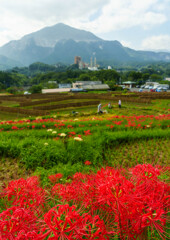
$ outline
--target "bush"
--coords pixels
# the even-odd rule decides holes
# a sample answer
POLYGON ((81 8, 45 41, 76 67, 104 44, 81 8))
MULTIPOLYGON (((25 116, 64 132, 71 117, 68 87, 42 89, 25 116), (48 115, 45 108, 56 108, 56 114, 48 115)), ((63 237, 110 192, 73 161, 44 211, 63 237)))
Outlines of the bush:
POLYGON ((40 85, 34 85, 30 88, 30 92, 33 94, 34 93, 41 93, 42 91, 42 86, 40 85))

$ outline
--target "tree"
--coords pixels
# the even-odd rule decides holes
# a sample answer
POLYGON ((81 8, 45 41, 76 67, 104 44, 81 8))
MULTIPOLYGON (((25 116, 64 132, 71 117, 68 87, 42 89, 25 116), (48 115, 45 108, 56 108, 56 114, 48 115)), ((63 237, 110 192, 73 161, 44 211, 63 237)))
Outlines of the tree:
POLYGON ((16 94, 18 92, 18 88, 16 87, 9 87, 8 89, 7 87, 7 92, 12 94, 16 94))
POLYGON ((30 88, 30 92, 34 94, 35 93, 41 93, 42 91, 42 86, 40 85, 34 85, 30 88))
POLYGON ((89 75, 90 74, 82 74, 79 76, 79 80, 82 81, 90 81, 91 79, 89 75))
POLYGON ((154 81, 158 81, 162 80, 162 76, 161 76, 157 74, 152 74, 150 77, 151 80, 154 81))

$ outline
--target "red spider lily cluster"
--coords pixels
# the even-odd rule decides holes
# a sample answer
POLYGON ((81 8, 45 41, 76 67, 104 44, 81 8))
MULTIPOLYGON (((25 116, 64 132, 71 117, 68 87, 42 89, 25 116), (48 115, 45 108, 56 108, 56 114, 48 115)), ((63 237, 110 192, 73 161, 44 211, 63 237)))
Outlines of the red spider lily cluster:
POLYGON ((59 173, 52 175, 48 176, 49 180, 53 183, 55 183, 64 176, 62 175, 64 174, 59 173))
MULTIPOLYGON (((17 240, 35 240, 48 239, 52 240, 59 239, 63 240, 65 239, 74 240, 89 239, 93 240, 98 239, 112 239, 117 236, 120 240, 129 239, 147 239, 145 234, 149 230, 151 238, 158 234, 156 239, 166 239, 166 227, 168 220, 168 214, 170 203, 169 194, 170 196, 170 189, 169 185, 160 180, 160 175, 164 169, 159 166, 155 167, 149 165, 138 165, 131 169, 126 170, 124 169, 116 170, 110 167, 103 168, 96 173, 87 174, 77 173, 69 178, 73 181, 64 184, 56 183, 51 190, 41 188, 37 177, 32 177, 25 180, 21 179, 10 182, 2 191, 0 195, 0 201, 8 203, 0 215, 0 240, 12 239, 17 240), (49 208, 53 202, 53 208, 49 208)), ((54 184, 63 175, 59 173, 58 174, 49 176, 54 184)))
MULTIPOLYGON (((89 118, 85 119, 80 119, 79 122, 89 122, 89 123, 88 127, 95 126, 103 126, 106 120, 106 122, 105 126, 107 126, 111 128, 111 129, 115 127, 119 128, 120 127, 138 129, 152 128, 157 126, 158 127, 162 125, 162 124, 166 124, 163 126, 169 127, 170 125, 169 121, 170 119, 170 114, 163 114, 158 116, 152 115, 145 115, 135 116, 137 115, 129 116, 116 116, 114 115, 104 120, 103 118, 97 117, 93 117, 93 119, 89 118), (97 125, 95 121, 99 121, 97 125)), ((0 131, 5 131, 5 129, 10 130, 14 130, 14 131, 18 130, 29 129, 45 129, 49 127, 51 128, 66 129, 74 129, 74 125, 69 123, 75 122, 72 120, 57 120, 53 118, 49 118, 47 119, 42 119, 32 120, 32 121, 28 119, 26 120, 12 121, 6 121, 0 122, 1 126, 0 131), (12 125, 11 127, 9 126, 12 125)), ((90 129, 84 131, 84 135, 89 135, 91 134, 90 129)), ((85 127, 85 125, 80 124, 76 127, 85 127)))
POLYGON ((91 162, 87 160, 87 162, 86 160, 84 164, 87 165, 91 165, 91 162))

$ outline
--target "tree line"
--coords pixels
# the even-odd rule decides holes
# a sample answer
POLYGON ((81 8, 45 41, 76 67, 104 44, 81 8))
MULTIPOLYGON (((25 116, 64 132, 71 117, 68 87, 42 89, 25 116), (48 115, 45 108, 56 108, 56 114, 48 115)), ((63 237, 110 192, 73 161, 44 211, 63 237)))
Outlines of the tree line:
POLYGON ((76 81, 100 81, 109 85, 111 89, 114 89, 114 86, 123 84, 123 82, 127 81, 131 81, 135 82, 139 85, 144 84, 147 80, 151 81, 163 83, 170 83, 164 81, 164 78, 170 76, 170 64, 166 63, 151 65, 146 66, 136 70, 132 69, 110 69, 108 70, 104 69, 100 69, 97 71, 81 70, 74 64, 70 66, 65 66, 61 64, 55 65, 55 66, 42 63, 33 63, 29 67, 19 68, 15 68, 8 72, 0 71, 0 90, 11 90, 9 91, 20 89, 22 92, 22 88, 28 86, 40 86, 42 88, 56 88, 61 83, 72 83, 76 81), (32 75, 28 72, 31 71, 32 75))

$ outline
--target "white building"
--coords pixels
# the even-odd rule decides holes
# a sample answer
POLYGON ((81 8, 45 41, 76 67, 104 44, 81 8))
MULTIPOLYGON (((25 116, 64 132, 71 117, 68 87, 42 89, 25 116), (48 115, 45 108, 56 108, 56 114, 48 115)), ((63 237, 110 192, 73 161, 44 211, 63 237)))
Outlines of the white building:
POLYGON ((76 82, 72 84, 72 86, 74 89, 79 88, 86 90, 108 90, 109 88, 110 87, 106 84, 102 84, 102 81, 76 81, 76 82))

